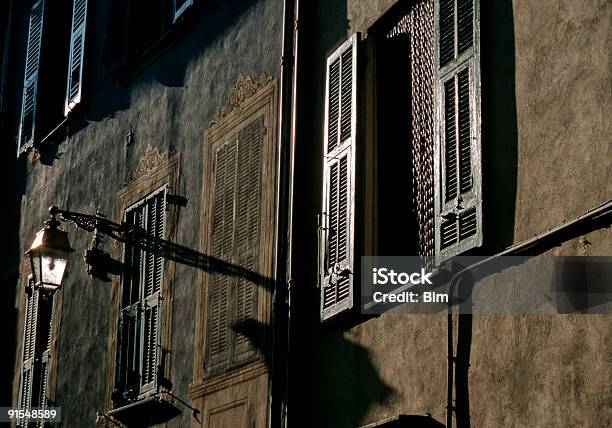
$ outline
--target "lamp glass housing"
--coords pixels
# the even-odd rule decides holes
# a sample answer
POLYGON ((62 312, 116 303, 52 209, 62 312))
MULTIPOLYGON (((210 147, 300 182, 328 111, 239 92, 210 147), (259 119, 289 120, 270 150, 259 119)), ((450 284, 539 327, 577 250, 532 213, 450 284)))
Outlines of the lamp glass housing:
POLYGON ((27 253, 30 259, 35 288, 40 288, 51 291, 54 291, 61 287, 69 256, 73 250, 70 246, 65 232, 57 228, 57 222, 54 220, 48 220, 44 228, 38 232, 30 249, 27 253))

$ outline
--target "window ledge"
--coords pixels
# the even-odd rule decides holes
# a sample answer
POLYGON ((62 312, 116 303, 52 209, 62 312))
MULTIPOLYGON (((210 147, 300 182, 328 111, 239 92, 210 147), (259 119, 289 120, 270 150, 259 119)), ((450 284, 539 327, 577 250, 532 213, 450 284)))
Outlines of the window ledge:
POLYGON ((167 422, 182 412, 169 401, 165 399, 159 394, 154 395, 137 401, 111 410, 105 414, 127 426, 136 426, 141 425, 146 421, 148 425, 154 425, 167 422))
POLYGON ((444 425, 431 417, 430 415, 425 416, 417 415, 398 415, 387 418, 380 421, 361 426, 358 428, 392 428, 409 427, 432 428, 444 427, 444 425))

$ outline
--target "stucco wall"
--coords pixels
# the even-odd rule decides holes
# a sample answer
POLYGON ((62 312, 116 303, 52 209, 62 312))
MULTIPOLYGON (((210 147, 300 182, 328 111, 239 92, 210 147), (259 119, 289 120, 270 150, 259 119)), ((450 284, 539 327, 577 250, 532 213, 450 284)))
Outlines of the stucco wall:
MULTIPOLYGON (((489 38, 483 41, 483 63, 483 82, 488 110, 483 112, 483 121, 489 119, 483 142, 487 146, 491 187, 501 192, 487 200, 491 234, 500 234, 490 248, 498 250, 558 225, 612 197, 611 108, 610 28, 612 3, 608 1, 561 1, 497 0, 486 6, 486 16, 493 20, 482 24, 489 38), (512 173, 512 180, 499 176, 512 173)), ((612 422, 612 393, 606 381, 610 376, 610 316, 595 315, 525 316, 489 316, 474 316, 469 323, 469 340, 461 342, 469 351, 468 398, 472 426, 609 426, 612 422)), ((312 350, 316 361, 309 373, 316 377, 310 390, 327 392, 317 399, 317 412, 303 412, 320 426, 350 427, 377 421, 400 414, 429 414, 444 423, 446 402, 446 317, 387 314, 372 319, 332 322, 313 328, 321 337, 312 350)), ((592 232, 550 250, 548 255, 612 255, 612 233, 609 228, 592 232)), ((347 34, 357 31, 365 33, 396 1, 347 1, 346 17, 351 26, 347 34)), ((310 62, 323 69, 323 59, 343 36, 327 35, 327 48, 312 48, 310 62)), ((309 112, 301 113, 317 121, 321 113, 313 93, 309 112)), ((312 293, 302 290, 294 293, 316 306, 316 289, 312 293)), ((305 325, 316 322, 313 311, 303 315, 305 325)), ((307 286, 299 276, 295 284, 307 286)), ((455 345, 458 339, 455 319, 455 345)), ((308 379, 302 387, 308 391, 308 379)), ((324 95, 317 93, 321 103, 324 95)))
MULTIPOLYGON (((85 71, 89 79, 84 88, 86 112, 83 122, 72 128, 71 136, 59 145, 54 158, 30 161, 28 168, 26 188, 21 208, 21 252, 40 226, 50 205, 85 213, 93 213, 97 207, 112 220, 117 221, 117 194, 149 144, 162 150, 172 147, 182 154, 179 196, 187 198, 187 206, 180 209, 176 242, 197 251, 199 247, 203 162, 202 158, 204 135, 217 109, 226 103, 231 89, 235 84, 239 73, 256 77, 265 73, 277 78, 280 61, 282 2, 268 0, 241 2, 222 2, 214 8, 202 11, 184 37, 137 76, 122 85, 103 79, 101 70, 105 22, 105 2, 89 2, 97 8, 91 12, 92 20, 85 71), (126 147, 126 135, 132 129, 134 136, 134 143, 126 147)), ((59 346, 57 353, 58 374, 55 401, 62 407, 63 421, 61 426, 93 426, 97 411, 105 411, 107 337, 110 323, 108 306, 111 299, 111 284, 88 278, 82 256, 92 236, 66 223, 72 245, 75 249, 61 292, 63 299, 59 346)), ((172 394, 189 403, 188 388, 192 378, 196 286, 196 268, 177 264, 174 285, 172 340, 172 394)), ((192 411, 179 404, 182 415, 170 421, 169 426, 188 426, 192 411)), ((106 239, 102 248, 112 252, 114 259, 121 259, 116 246, 106 239)))

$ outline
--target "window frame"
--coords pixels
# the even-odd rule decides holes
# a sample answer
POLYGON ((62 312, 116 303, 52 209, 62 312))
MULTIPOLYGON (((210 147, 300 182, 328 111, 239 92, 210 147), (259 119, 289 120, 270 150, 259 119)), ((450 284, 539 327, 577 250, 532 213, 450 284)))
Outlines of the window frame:
MULTIPOLYGON (((116 218, 123 218, 125 211, 166 184, 168 195, 179 195, 181 154, 171 149, 161 150, 149 144, 140 158, 134 166, 127 182, 117 195, 116 218)), ((164 303, 159 314, 159 343, 160 357, 159 364, 161 376, 158 380, 158 387, 156 391, 150 391, 150 395, 157 395, 164 396, 166 392, 171 387, 172 365, 170 350, 172 346, 172 321, 175 262, 164 258, 164 275, 161 287, 161 298, 164 303)), ((105 403, 106 411, 114 411, 123 407, 115 404, 112 399, 115 387, 117 364, 119 316, 121 301, 122 282, 123 278, 118 276, 113 276, 112 281, 113 292, 109 310, 110 327, 107 338, 109 352, 106 361, 107 369, 105 403)), ((179 205, 169 202, 166 197, 166 208, 165 239, 173 242, 176 238, 179 205)), ((122 258, 124 253, 124 245, 114 241, 112 251, 118 258, 122 258)), ((144 403, 147 399, 139 399, 133 404, 144 403)))

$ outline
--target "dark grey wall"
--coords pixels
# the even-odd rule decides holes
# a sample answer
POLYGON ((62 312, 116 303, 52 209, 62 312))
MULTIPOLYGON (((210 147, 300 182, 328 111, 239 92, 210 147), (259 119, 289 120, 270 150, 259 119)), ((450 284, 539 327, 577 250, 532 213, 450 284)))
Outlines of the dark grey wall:
MULTIPOLYGON (((85 70, 87 78, 84 88, 85 108, 80 120, 71 125, 67 138, 37 159, 31 156, 27 166, 21 161, 18 184, 24 193, 17 249, 21 254, 46 216, 46 209, 52 204, 75 211, 91 213, 97 208, 115 221, 117 194, 149 143, 163 150, 171 146, 182 154, 180 193, 189 202, 180 211, 176 241, 184 246, 198 250, 203 167, 202 148, 204 133, 214 116, 215 110, 224 104, 240 72, 254 77, 264 73, 277 77, 280 61, 282 2, 275 0, 253 0, 249 1, 222 1, 214 8, 200 11, 185 36, 130 81, 119 83, 101 77, 106 19, 106 1, 89 2, 92 6, 85 70), (126 147, 125 136, 132 128, 135 142, 126 147)), ((58 367, 56 402, 63 410, 63 426, 91 426, 97 412, 104 410, 105 396, 107 342, 110 320, 111 285, 86 276, 82 255, 91 238, 86 233, 66 224, 74 249, 62 291, 62 315, 57 359, 58 367)), ((177 264, 174 297, 172 356, 172 393, 188 402, 188 386, 192 379, 196 280, 196 268, 177 264)), ((20 102, 17 98, 22 82, 17 71, 11 83, 12 100, 10 137, 15 137, 20 102)), ((15 52, 11 66, 17 70, 22 68, 25 38, 22 33, 15 33, 15 52)), ((183 414, 171 421, 170 426, 187 426, 191 411, 182 407, 183 414)), ((25 11, 20 11, 16 18, 23 22, 25 11)), ((103 249, 110 250, 111 243, 106 241, 103 249)), ((18 240, 15 232, 11 240, 18 240)))

